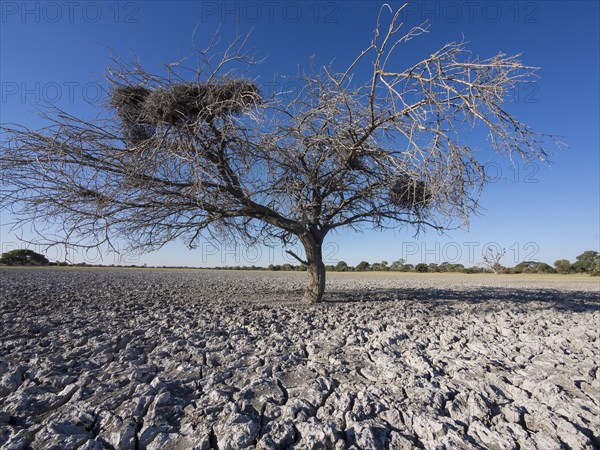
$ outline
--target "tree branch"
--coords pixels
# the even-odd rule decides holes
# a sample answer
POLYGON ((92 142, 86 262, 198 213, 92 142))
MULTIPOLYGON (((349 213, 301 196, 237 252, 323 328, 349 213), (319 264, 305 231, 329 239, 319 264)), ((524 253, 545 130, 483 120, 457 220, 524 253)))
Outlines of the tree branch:
POLYGON ((308 263, 304 260, 302 259, 298 256, 292 251, 290 250, 286 250, 286 253, 290 254, 293 257, 297 260, 302 264, 306 266, 308 266, 308 263))

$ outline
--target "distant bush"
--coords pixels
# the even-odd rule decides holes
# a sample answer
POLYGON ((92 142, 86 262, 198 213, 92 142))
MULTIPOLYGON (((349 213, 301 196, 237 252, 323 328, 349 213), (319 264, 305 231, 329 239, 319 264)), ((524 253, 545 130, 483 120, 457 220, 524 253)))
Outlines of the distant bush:
POLYGON ((376 262, 371 265, 371 270, 374 271, 381 271, 382 269, 381 264, 376 262))
POLYGON ((447 261, 443 261, 445 262, 440 263, 438 267, 438 271, 443 272, 449 272, 450 270, 450 265, 447 261))
POLYGON ((537 262, 533 261, 523 261, 515 266, 513 269, 513 273, 535 273, 537 265, 537 262))
POLYGON ((451 272, 461 272, 463 269, 464 271, 464 265, 460 264, 450 264, 448 267, 448 271, 451 272))
POLYGON ((593 273, 592 271, 592 276, 600 276, 600 256, 597 256, 595 262, 595 267, 593 273))
POLYGON ((474 266, 472 267, 464 268, 460 271, 463 273, 472 274, 477 274, 486 272, 486 270, 480 267, 474 266))
POLYGON ((549 273, 556 273, 556 270, 552 267, 549 265, 545 263, 540 263, 537 269, 537 273, 544 273, 548 274, 549 273))
POLYGON ((415 266, 414 271, 420 273, 425 273, 429 271, 429 268, 427 264, 423 263, 420 263, 415 266))
POLYGON ((524 261, 516 265, 513 270, 514 273, 537 274, 540 273, 556 273, 556 270, 547 264, 542 262, 534 261, 524 261))
POLYGON ((596 260, 599 255, 597 251, 588 250, 577 256, 577 260, 572 266, 573 270, 577 273, 590 273, 595 272, 596 260))
POLYGON ((49 260, 45 256, 37 253, 31 250, 25 249, 17 249, 2 254, 0 258, 0 264, 11 265, 49 265, 49 260))
POLYGON ((370 265, 369 263, 365 261, 361 261, 355 268, 356 271, 366 271, 370 270, 370 265))
POLYGON ((571 262, 565 259, 559 259, 554 262, 554 266, 557 272, 562 274, 566 274, 571 272, 571 262))
MULTIPOLYGON (((450 272, 455 273, 477 274, 484 273, 521 274, 542 274, 565 273, 588 273, 594 275, 600 275, 600 254, 595 251, 586 251, 577 257, 577 263, 571 264, 567 259, 559 259, 554 262, 554 267, 539 261, 524 261, 513 267, 504 267, 498 264, 484 262, 481 266, 466 267, 462 264, 456 263, 450 263, 446 261, 439 263, 419 263, 415 265, 406 263, 404 259, 398 259, 390 264, 386 261, 370 263, 366 261, 361 261, 354 267, 343 261, 339 261, 334 265, 326 265, 325 269, 329 272, 354 272, 377 271, 430 273, 446 273, 450 272)), ((281 265, 271 264, 267 267, 248 266, 214 267, 223 270, 258 270, 281 271, 307 271, 306 265, 294 265, 286 263, 281 265)), ((504 254, 504 250, 500 253, 496 253, 499 257, 504 254)), ((54 263, 59 266, 64 263, 54 263)))
POLYGON ((345 272, 350 270, 350 268, 346 262, 344 261, 340 261, 336 264, 335 269, 336 271, 341 272, 345 272))

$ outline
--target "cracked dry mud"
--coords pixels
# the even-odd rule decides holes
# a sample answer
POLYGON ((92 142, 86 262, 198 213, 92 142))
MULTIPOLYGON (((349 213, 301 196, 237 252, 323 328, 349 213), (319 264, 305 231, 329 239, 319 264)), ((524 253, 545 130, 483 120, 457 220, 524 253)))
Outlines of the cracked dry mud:
POLYGON ((325 304, 315 305, 298 304, 306 274, 289 273, 144 270, 0 269, 0 444, 2 448, 121 449, 147 448, 372 449, 452 448, 481 449, 586 449, 600 446, 599 284, 597 278, 378 274, 330 274, 325 304))

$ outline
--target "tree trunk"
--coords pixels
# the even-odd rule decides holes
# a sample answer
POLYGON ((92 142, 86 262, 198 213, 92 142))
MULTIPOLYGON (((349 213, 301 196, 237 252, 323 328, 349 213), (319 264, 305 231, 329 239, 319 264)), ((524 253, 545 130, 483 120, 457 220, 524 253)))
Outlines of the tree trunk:
POLYGON ((322 244, 312 239, 305 239, 307 240, 302 240, 305 248, 307 267, 308 279, 308 283, 303 300, 307 302, 316 303, 321 302, 325 288, 325 281, 326 277, 325 268, 322 257, 322 244))

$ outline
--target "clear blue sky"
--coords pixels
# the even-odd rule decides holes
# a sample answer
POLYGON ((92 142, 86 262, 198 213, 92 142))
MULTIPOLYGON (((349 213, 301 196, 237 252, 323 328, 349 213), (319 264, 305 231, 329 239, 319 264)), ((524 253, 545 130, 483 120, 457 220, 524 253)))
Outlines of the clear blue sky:
MULTIPOLYGON (((461 262, 470 266, 481 260, 481 248, 490 241, 508 249, 503 264, 511 266, 526 258, 550 262, 563 257, 572 260, 586 249, 599 249, 600 161, 599 118, 599 58, 600 52, 599 1, 461 2, 413 2, 403 16, 408 26, 429 20, 431 32, 398 51, 398 65, 425 57, 445 43, 466 38, 473 53, 487 58, 501 51, 509 54, 522 53, 525 64, 542 67, 536 84, 524 86, 507 109, 540 131, 560 135, 570 147, 555 152, 551 165, 517 163, 516 168, 501 159, 489 160, 489 169, 504 179, 489 185, 482 198, 482 215, 473 218, 469 231, 456 230, 443 237, 433 231, 415 238, 411 229, 382 233, 366 232, 359 234, 348 232, 330 236, 325 251, 328 261, 343 260, 356 265, 360 260, 377 261, 404 258, 411 262, 461 262)), ((181 2, 172 1, 116 2, 1 2, 1 121, 37 127, 43 125, 33 112, 46 101, 90 118, 95 109, 85 101, 93 101, 98 95, 94 82, 101 80, 111 52, 127 57, 133 49, 143 65, 155 71, 160 63, 173 62, 190 53, 192 32, 197 26, 197 41, 202 44, 220 25, 223 37, 252 30, 251 47, 266 61, 253 72, 259 81, 272 80, 275 74, 294 74, 298 67, 306 66, 313 54, 320 65, 335 59, 340 68, 346 66, 370 42, 380 3, 375 1, 181 2)), ((139 263, 198 266, 284 263, 281 248, 238 251, 239 263, 230 249, 219 249, 208 242, 201 249, 190 251, 178 242, 135 260, 139 263)), ((1 231, 2 251, 17 247, 15 236, 3 225, 1 231)), ((115 255, 104 255, 104 263, 115 263, 115 255)), ((47 253, 51 260, 61 255, 56 249, 47 253)), ((4 213, 2 224, 12 219, 4 213)), ((402 2, 391 2, 392 7, 398 8, 402 2)))

